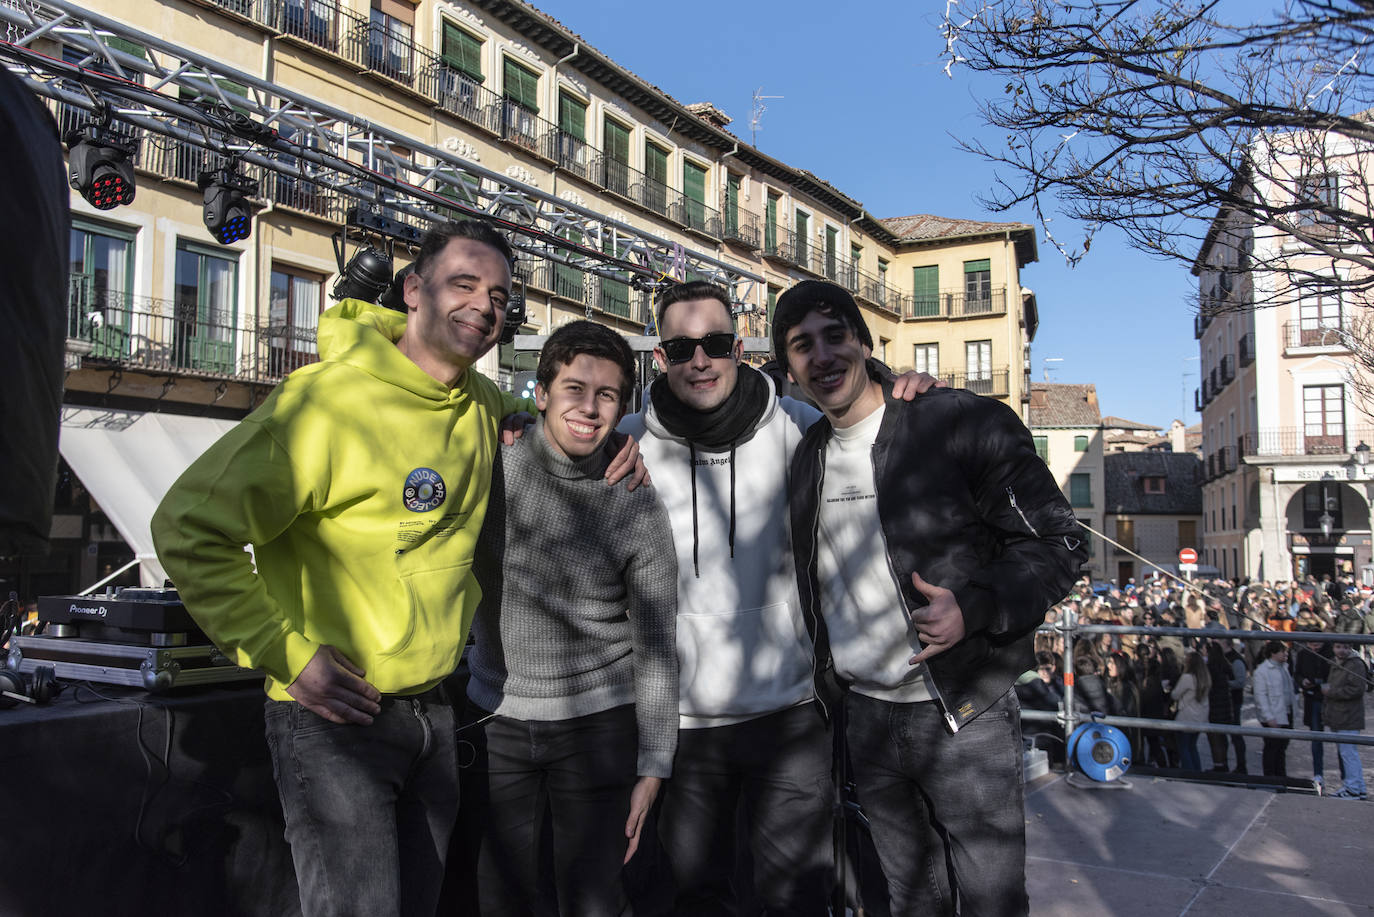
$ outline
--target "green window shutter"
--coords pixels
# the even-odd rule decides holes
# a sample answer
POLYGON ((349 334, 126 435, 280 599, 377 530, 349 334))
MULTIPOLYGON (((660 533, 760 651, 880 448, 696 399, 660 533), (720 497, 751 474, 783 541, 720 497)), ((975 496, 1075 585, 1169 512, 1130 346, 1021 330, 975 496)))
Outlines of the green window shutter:
POLYGON ((478 82, 482 82, 484 78, 481 67, 482 47, 483 42, 479 39, 448 21, 444 21, 442 40, 442 60, 447 66, 462 73, 478 82))
POLYGON ((646 143, 645 152, 645 173, 648 178, 666 186, 668 182, 668 152, 652 144, 646 143))
POLYGON ((147 58, 147 53, 146 49, 143 45, 115 36, 110 36, 106 38, 107 45, 113 49, 125 52, 133 56, 145 59, 147 58))
POLYGON ((1070 475, 1070 491, 1069 495, 1071 506, 1078 507, 1087 507, 1092 506, 1092 500, 1090 474, 1086 473, 1074 473, 1070 475))
POLYGON ((1089 437, 1085 435, 1075 436, 1075 452, 1087 452, 1089 445, 1089 437))
POLYGON ((767 289, 766 315, 769 332, 771 335, 774 314, 779 293, 776 287, 769 285, 767 289))
POLYGON ((833 260, 837 252, 837 248, 838 230, 834 227, 826 226, 826 233, 825 248, 828 259, 833 260))
POLYGON ((732 232, 738 228, 738 209, 741 192, 741 177, 735 174, 728 172, 725 194, 725 203, 726 217, 729 222, 729 228, 732 232))
POLYGON ((628 128, 608 118, 604 123, 604 154, 607 159, 621 163, 629 163, 630 133, 628 128))
POLYGON ((851 244, 851 263, 857 267, 860 263, 862 259, 862 247, 855 244, 851 244))
POLYGON ((765 249, 770 252, 775 252, 777 248, 778 196, 771 193, 767 195, 765 215, 765 237, 764 241, 765 249))
POLYGON ((701 203, 705 203, 705 193, 707 170, 699 165, 688 161, 684 161, 683 168, 683 193, 689 199, 701 203))
POLYGON ((1042 460, 1048 463, 1048 436, 1033 436, 1035 452, 1042 460))
POLYGON ((931 316, 939 313, 939 288, 938 265, 914 267, 913 288, 913 306, 912 315, 917 316, 931 316))
POLYGON ((964 270, 965 274, 984 272, 990 271, 990 259, 981 259, 983 260, 968 261, 964 262, 964 270))
POLYGON ((504 69, 504 98, 513 101, 531 112, 538 113, 538 75, 506 57, 504 69))
POLYGON ((563 92, 559 93, 559 129, 568 135, 584 143, 586 139, 586 118, 587 106, 579 100, 563 92))

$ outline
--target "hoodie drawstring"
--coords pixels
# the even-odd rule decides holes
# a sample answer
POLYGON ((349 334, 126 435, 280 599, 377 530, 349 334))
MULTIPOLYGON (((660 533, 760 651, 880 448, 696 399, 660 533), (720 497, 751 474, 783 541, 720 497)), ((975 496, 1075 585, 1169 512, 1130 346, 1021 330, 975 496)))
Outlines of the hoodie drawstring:
MULTIPOLYGON (((696 455, 695 446, 689 439, 689 462, 692 499, 693 541, 693 554, 694 574, 696 578, 700 577, 698 555, 699 535, 698 520, 696 474, 696 455)), ((730 558, 734 558, 734 550, 736 519, 735 490, 735 462, 736 444, 732 442, 730 450, 730 502, 729 537, 730 558)))

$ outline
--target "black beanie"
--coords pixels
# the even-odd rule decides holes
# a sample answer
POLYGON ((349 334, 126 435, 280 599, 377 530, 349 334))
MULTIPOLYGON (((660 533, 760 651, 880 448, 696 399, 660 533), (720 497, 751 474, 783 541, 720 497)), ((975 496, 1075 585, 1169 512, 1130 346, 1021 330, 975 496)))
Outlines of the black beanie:
POLYGON ((772 344, 774 356, 785 369, 789 366, 785 356, 785 343, 788 332, 803 321, 810 312, 822 309, 847 324, 859 340, 871 350, 873 346, 871 334, 853 296, 844 288, 834 283, 818 280, 806 280, 786 290, 777 300, 772 321, 772 344))

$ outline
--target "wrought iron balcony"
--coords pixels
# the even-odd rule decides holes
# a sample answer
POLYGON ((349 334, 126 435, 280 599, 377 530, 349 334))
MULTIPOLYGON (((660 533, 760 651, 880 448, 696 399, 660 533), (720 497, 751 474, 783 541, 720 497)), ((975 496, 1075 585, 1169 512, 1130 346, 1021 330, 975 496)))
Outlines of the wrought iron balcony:
POLYGON ((625 163, 608 157, 603 154, 595 154, 592 159, 592 180, 609 192, 629 200, 631 196, 630 187, 640 174, 625 163))
POLYGON ((1285 353, 1304 348, 1348 349, 1347 333, 1349 329, 1349 321, 1343 316, 1326 319, 1303 319, 1286 321, 1283 325, 1283 336, 1285 343, 1285 353))
POLYGON ((931 294, 912 295, 907 301, 903 316, 907 320, 916 320, 938 318, 967 318, 996 316, 1006 314, 1006 287, 995 287, 985 296, 970 297, 966 291, 961 289, 931 294))
POLYGON ((893 315, 899 317, 903 314, 904 296, 901 292, 889 286, 884 278, 875 277, 864 272, 860 272, 861 285, 857 295, 880 309, 893 315))
POLYGON ((669 218, 683 225, 690 230, 716 238, 721 237, 721 223, 719 213, 702 202, 680 194, 669 218))
POLYGON ((593 163, 595 150, 584 141, 560 129, 555 128, 546 133, 544 138, 546 146, 544 157, 552 161, 560 168, 586 180, 593 180, 593 163))
POLYGON ((941 373, 940 377, 952 388, 962 388, 977 394, 995 397, 1007 397, 1009 393, 1009 370, 1004 368, 969 372, 957 372, 941 373))
POLYGON ((1235 379, 1236 372, 1236 359, 1232 354, 1227 354, 1222 356, 1219 366, 1220 374, 1220 382, 1223 387, 1235 379))
POLYGON ((627 282, 593 274, 585 274, 590 290, 590 306, 608 314, 640 323, 644 323, 649 318, 647 293, 635 289, 627 282))
POLYGON ((282 33, 333 53, 340 54, 342 45, 341 36, 354 33, 370 24, 366 18, 356 15, 332 0, 217 0, 219 5, 254 19, 282 33))
POLYGON ((765 225, 763 252, 764 257, 790 265, 800 267, 802 263, 797 246, 795 233, 791 230, 782 227, 765 225))
POLYGON ((761 246, 760 237, 759 222, 757 214, 737 209, 733 214, 727 210, 723 219, 722 239, 751 250, 756 250, 761 246))
POLYGON ((435 59, 425 68, 421 91, 435 100, 440 109, 493 133, 499 134, 499 111, 502 100, 497 94, 482 86, 480 82, 469 75, 446 64, 440 59, 435 59))
POLYGON ((1355 427, 1348 426, 1333 432, 1329 426, 1319 430, 1314 427, 1310 433, 1307 428, 1295 427, 1263 429, 1246 434, 1241 438, 1242 454, 1249 457, 1318 455, 1339 456, 1351 456, 1359 442, 1374 443, 1374 427, 1364 425, 1355 427))
POLYGON ((70 276, 67 337, 91 344, 83 363, 168 373, 253 381, 275 381, 296 367, 317 359, 314 349, 314 329, 291 330, 281 326, 239 322, 233 312, 169 300, 133 296, 125 291, 97 289, 86 275, 76 274, 70 276))
POLYGON ((1240 338, 1238 342, 1239 363, 1241 367, 1251 365, 1255 359, 1255 352, 1254 337, 1252 333, 1247 333, 1240 338))

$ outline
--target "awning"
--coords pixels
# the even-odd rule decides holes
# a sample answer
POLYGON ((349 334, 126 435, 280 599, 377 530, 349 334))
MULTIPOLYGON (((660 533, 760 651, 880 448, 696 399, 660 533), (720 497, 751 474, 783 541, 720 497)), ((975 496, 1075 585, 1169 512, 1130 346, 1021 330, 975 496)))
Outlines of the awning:
POLYGON ((140 561, 140 578, 144 586, 161 586, 166 574, 155 556, 150 527, 151 517, 173 482, 192 462, 237 423, 233 421, 162 413, 146 413, 63 406, 59 451, 140 561))

